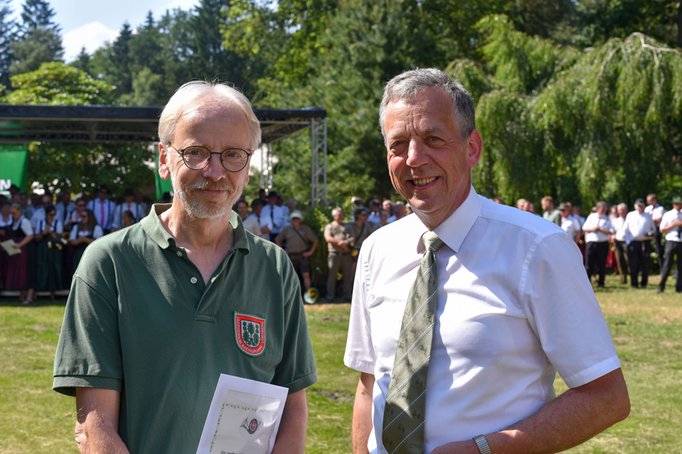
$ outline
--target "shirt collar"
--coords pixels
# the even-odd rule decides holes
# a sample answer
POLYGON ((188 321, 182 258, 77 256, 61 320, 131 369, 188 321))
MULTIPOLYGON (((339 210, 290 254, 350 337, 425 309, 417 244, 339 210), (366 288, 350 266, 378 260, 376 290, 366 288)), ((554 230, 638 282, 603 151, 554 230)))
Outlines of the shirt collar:
MULTIPOLYGON (((151 240, 164 250, 172 246, 175 247, 175 239, 166 230, 163 226, 160 219, 160 214, 169 209, 172 204, 153 204, 149 215, 141 220, 140 224, 151 240)), ((234 233, 234 239, 233 248, 245 254, 249 252, 249 243, 242 223, 237 213, 232 210, 229 221, 234 233)))
MULTIPOLYGON (((479 216, 481 211, 481 199, 471 185, 468 196, 462 204, 447 218, 433 230, 443 242, 447 246, 456 253, 460 250, 463 242, 479 216)), ((424 231, 428 230, 424 224, 420 222, 423 228, 418 239, 418 250, 423 252, 423 247, 421 244, 421 235, 424 231)))

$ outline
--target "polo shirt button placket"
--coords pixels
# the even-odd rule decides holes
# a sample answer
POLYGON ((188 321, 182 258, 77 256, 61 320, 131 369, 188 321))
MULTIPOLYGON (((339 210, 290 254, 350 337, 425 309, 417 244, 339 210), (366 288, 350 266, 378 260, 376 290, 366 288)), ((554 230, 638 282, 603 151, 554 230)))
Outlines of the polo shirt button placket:
POLYGON ((196 284, 198 280, 196 277, 191 277, 190 281, 192 284, 196 284))
POLYGON ((182 257, 183 254, 182 253, 179 249, 177 252, 176 250, 176 254, 178 257, 182 257))

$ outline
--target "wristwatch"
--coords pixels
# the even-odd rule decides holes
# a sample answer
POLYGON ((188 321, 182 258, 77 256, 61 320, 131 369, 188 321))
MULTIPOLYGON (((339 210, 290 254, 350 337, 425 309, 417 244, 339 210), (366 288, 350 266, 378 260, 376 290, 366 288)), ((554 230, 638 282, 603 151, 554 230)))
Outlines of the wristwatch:
POLYGON ((486 435, 479 435, 473 438, 473 439, 480 453, 481 454, 492 454, 492 452, 485 436, 486 435))

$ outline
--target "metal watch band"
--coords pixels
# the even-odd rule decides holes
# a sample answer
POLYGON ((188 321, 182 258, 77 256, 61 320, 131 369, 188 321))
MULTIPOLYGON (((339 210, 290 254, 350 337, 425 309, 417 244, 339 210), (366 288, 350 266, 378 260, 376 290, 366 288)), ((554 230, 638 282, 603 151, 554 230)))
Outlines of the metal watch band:
POLYGON ((473 438, 473 439, 480 453, 481 454, 492 454, 490 447, 485 436, 483 435, 479 435, 473 438))

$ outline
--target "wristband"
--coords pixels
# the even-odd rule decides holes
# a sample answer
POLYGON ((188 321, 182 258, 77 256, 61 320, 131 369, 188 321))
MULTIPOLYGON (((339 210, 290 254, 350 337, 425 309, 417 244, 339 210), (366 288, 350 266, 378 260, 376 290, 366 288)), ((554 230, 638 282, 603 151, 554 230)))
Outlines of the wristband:
POLYGON ((473 439, 480 453, 481 454, 492 454, 492 452, 485 436, 483 435, 479 435, 473 438, 473 439))

